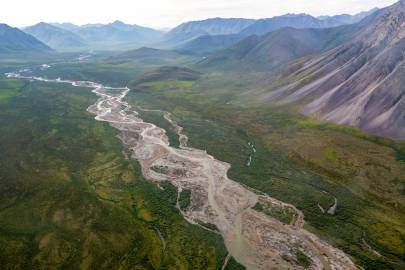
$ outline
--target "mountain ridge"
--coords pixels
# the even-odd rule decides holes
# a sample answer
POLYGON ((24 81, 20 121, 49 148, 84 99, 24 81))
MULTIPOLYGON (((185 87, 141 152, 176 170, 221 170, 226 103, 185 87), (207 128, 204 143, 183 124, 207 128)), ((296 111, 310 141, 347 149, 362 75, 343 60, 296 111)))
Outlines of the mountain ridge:
POLYGON ((209 67, 217 67, 229 69, 246 69, 266 71, 277 68, 290 61, 309 55, 318 53, 337 46, 355 35, 353 29, 356 27, 348 25, 331 28, 307 29, 298 29, 290 27, 286 27, 261 36, 257 35, 251 35, 226 49, 219 50, 197 64, 202 68, 209 67))
POLYGON ((25 33, 19 29, 11 27, 6 24, 0 24, 0 53, 25 52, 44 52, 51 51, 51 48, 46 45, 31 35, 25 33))
POLYGON ((155 40, 159 38, 162 34, 161 32, 153 29, 137 25, 129 25, 117 20, 115 22, 107 24, 92 24, 84 25, 73 30, 73 32, 83 38, 86 42, 91 43, 111 42, 122 43, 128 43, 130 42, 135 43, 139 43, 150 42, 155 40))
MULTIPOLYGON (((305 13, 299 14, 287 14, 270 18, 255 20, 247 25, 238 33, 226 34, 208 34, 203 31, 189 33, 185 36, 180 34, 180 36, 176 37, 176 30, 168 34, 175 37, 170 41, 181 43, 176 45, 179 47, 178 49, 193 53, 200 54, 209 53, 218 50, 224 49, 235 44, 251 35, 265 35, 271 32, 277 31, 284 28, 289 27, 300 29, 315 28, 330 28, 359 22, 367 16, 377 11, 379 9, 372 9, 372 10, 352 15, 345 14, 332 16, 314 17, 305 13)), ((193 24, 193 22, 189 22, 188 24, 193 24)))
POLYGON ((33 35, 55 49, 99 49, 108 50, 111 45, 119 47, 124 46, 128 49, 133 48, 155 42, 164 34, 161 31, 137 25, 124 24, 122 21, 117 20, 107 24, 87 24, 80 26, 69 23, 46 23, 42 22, 32 26, 26 27, 23 30, 28 33, 33 35))
POLYGON ((79 36, 68 30, 63 29, 47 23, 42 22, 37 24, 23 29, 23 31, 35 37, 39 40, 46 44, 50 47, 55 49, 64 48, 84 47, 86 44, 84 40, 79 36))
POLYGON ((311 15, 303 13, 301 14, 288 14, 265 19, 258 20, 254 23, 242 31, 241 34, 246 35, 253 35, 251 34, 262 35, 274 31, 278 30, 285 27, 291 27, 300 29, 311 28, 330 28, 348 24, 356 23, 360 21, 366 17, 377 11, 379 9, 372 9, 372 10, 360 13, 353 15, 344 14, 332 16, 325 16, 315 17, 311 15))
POLYGON ((205 20, 185 22, 174 28, 165 35, 164 38, 165 42, 172 44, 179 44, 184 43, 198 37, 208 35, 219 35, 238 34, 249 25, 256 21, 252 19, 236 18, 211 18, 205 20))

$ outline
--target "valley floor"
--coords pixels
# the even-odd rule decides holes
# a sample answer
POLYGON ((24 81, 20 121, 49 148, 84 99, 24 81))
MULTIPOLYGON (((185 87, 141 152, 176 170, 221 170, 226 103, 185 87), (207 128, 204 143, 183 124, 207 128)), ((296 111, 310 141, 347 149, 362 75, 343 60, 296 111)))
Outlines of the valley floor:
POLYGON ((33 82, 10 79, 0 79, 0 87, 2 94, 0 104, 0 121, 2 126, 0 160, 0 263, 2 269, 188 269, 220 269, 227 254, 222 238, 199 227, 186 222, 176 208, 177 190, 173 185, 164 182, 157 186, 143 179, 138 163, 125 158, 114 130, 106 124, 96 122, 85 109, 97 99, 87 88, 77 88, 62 84, 57 86, 42 82, 33 82))
MULTIPOLYGON (((42 83, 23 82, 16 80, 2 80, 0 100, 2 126, 9 131, 1 136, 2 155, 1 168, 2 194, 9 194, 1 199, 0 223, 2 247, 13 245, 13 249, 2 250, 0 260, 4 265, 34 268, 46 265, 52 252, 57 252, 53 262, 64 268, 71 262, 80 263, 107 268, 117 264, 123 269, 137 266, 141 269, 189 269, 190 264, 196 269, 220 269, 227 255, 223 241, 215 231, 222 229, 220 222, 202 218, 201 224, 189 225, 180 213, 192 214, 196 198, 166 182, 156 185, 144 181, 138 164, 125 159, 115 133, 108 125, 98 123, 85 113, 86 107, 96 101, 88 90, 42 83), (87 206, 78 212, 76 205, 80 201, 87 206), (101 259, 106 256, 115 259, 107 262, 101 259), (76 234, 81 241, 74 242, 76 234), (33 204, 38 205, 32 213, 33 204), (17 263, 18 256, 24 259, 17 263), (123 238, 122 232, 129 236, 123 238)), ((298 116, 286 109, 253 102, 245 97, 251 81, 256 81, 258 74, 224 74, 208 73, 193 81, 186 81, 167 79, 148 82, 136 80, 129 84, 131 90, 124 99, 132 106, 141 106, 140 117, 165 129, 171 146, 179 147, 178 127, 182 126, 191 147, 206 150, 211 155, 232 165, 228 175, 246 188, 295 206, 305 217, 306 224, 304 228, 351 255, 356 264, 366 269, 402 269, 405 265, 403 255, 405 251, 404 234, 405 214, 404 209, 405 147, 403 143, 369 135, 351 128, 322 123, 298 116), (170 112, 174 126, 161 110, 170 112)), ((132 73, 128 67, 115 68, 104 63, 102 73, 98 73, 98 63, 87 80, 110 81, 109 85, 122 85, 132 73), (103 76, 110 68, 123 76, 107 78, 103 76)), ((253 200, 254 211, 288 224, 295 220, 294 213, 283 208, 269 207, 264 202, 253 200)), ((66 67, 58 77, 75 77, 74 73, 87 77, 80 71, 84 66, 66 67)), ((283 258, 286 264, 291 259, 305 267, 309 262, 307 256, 297 251, 292 258, 283 258)), ((167 168, 159 162, 150 173, 162 173, 167 168)), ((241 267, 231 258, 226 269, 237 269, 241 267)), ((61 71, 58 67, 48 73, 61 71)))

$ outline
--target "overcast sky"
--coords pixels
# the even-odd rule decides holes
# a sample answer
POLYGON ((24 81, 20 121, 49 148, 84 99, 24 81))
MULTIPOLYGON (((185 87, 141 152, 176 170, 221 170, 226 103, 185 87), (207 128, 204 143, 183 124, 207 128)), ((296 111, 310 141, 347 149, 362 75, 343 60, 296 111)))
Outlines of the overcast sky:
POLYGON ((203 19, 213 17, 233 17, 256 18, 265 18, 288 13, 306 13, 317 16, 322 15, 332 15, 344 13, 352 14, 376 7, 383 7, 395 3, 397 0, 1 0, 0 21, 18 27, 30 25, 43 21, 48 22, 72 22, 76 24, 97 23, 107 23, 116 20, 121 20, 127 23, 136 24, 158 28, 172 27, 186 21, 203 19))

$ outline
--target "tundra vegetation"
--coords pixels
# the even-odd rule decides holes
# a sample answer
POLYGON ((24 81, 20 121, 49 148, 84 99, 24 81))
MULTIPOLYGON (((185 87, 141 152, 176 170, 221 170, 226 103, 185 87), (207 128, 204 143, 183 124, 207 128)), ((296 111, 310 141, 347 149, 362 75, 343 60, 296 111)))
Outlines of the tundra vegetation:
MULTIPOLYGON (((170 111, 189 137, 191 146, 206 150, 217 158, 232 164, 229 176, 245 185, 294 205, 304 212, 307 228, 355 258, 356 263, 368 269, 400 269, 403 265, 404 243, 403 239, 405 218, 403 204, 405 173, 404 155, 405 143, 368 134, 354 128, 325 123, 299 116, 294 106, 281 107, 260 103, 247 97, 246 90, 256 86, 255 80, 265 75, 257 72, 205 72, 197 78, 185 81, 179 80, 176 75, 156 74, 152 82, 144 81, 141 75, 156 68, 145 65, 140 68, 137 64, 114 64, 97 56, 93 63, 56 65, 52 68, 41 72, 47 76, 99 81, 111 85, 128 85, 131 89, 126 101, 143 108, 170 111), (318 204, 327 209, 333 204, 335 196, 339 202, 335 216, 320 212, 318 204), (251 152, 249 141, 254 141, 257 151, 251 166, 246 167, 246 158, 251 152)), ((20 214, 3 219, 14 224, 1 226, 6 243, 14 243, 25 260, 18 260, 27 263, 40 257, 39 241, 47 235, 43 230, 57 230, 53 218, 56 209, 49 208, 57 200, 63 203, 64 199, 49 188, 63 183, 62 191, 69 187, 74 196, 93 196, 92 204, 99 204, 113 212, 122 211, 109 220, 105 215, 93 213, 88 207, 76 216, 89 215, 93 219, 101 219, 110 226, 105 231, 113 235, 119 219, 126 217, 128 222, 138 222, 143 226, 124 226, 135 230, 141 230, 138 234, 143 240, 119 241, 120 246, 129 241, 118 256, 135 264, 154 254, 154 262, 164 263, 166 256, 161 254, 161 241, 154 228, 160 229, 167 243, 182 246, 174 250, 184 254, 172 263, 185 264, 194 256, 187 253, 197 249, 183 246, 185 242, 191 245, 196 241, 180 241, 181 237, 203 235, 205 239, 201 239, 201 263, 207 263, 203 257, 210 252, 216 256, 206 256, 219 263, 226 257, 226 249, 216 234, 198 233, 201 228, 187 224, 174 207, 177 192, 163 196, 170 188, 159 189, 143 180, 134 161, 125 160, 114 130, 93 120, 85 111, 95 98, 88 90, 13 80, 2 80, 2 126, 11 132, 2 133, 2 161, 17 167, 2 171, 4 181, 11 182, 17 192, 7 192, 11 198, 4 197, 3 212, 20 214), (28 210, 36 200, 39 213, 30 213, 43 227, 31 225, 21 231, 15 229, 22 224, 20 217, 30 221, 24 211, 17 211, 11 206, 24 208, 22 203, 12 204, 25 196, 27 191, 32 201, 24 205, 28 210), (131 256, 124 252, 134 243, 147 243, 154 252, 145 252, 142 258, 131 258, 140 255, 134 248, 131 256), (48 174, 36 180, 24 181, 19 166, 27 167, 26 175, 48 174), (30 158, 40 163, 42 154, 48 162, 32 166, 26 159, 30 158), (167 239, 168 229, 174 236, 177 241, 167 239), (36 198, 35 189, 45 198, 36 198), (46 179, 46 192, 40 189, 46 179), (42 200, 49 201, 48 205, 38 203, 42 200), (60 177, 65 181, 51 181, 60 177), (183 225, 174 224, 174 219, 183 225)), ((93 243, 69 243, 70 239, 47 242, 69 248, 55 259, 65 264, 68 259, 77 260, 71 253, 74 249, 76 256, 82 256, 93 243)), ((178 137, 161 112, 140 111, 145 120, 165 128, 173 145, 178 146, 178 137)), ((62 228, 73 236, 78 229, 94 221, 74 219, 74 213, 63 213, 62 220, 72 217, 72 228, 62 228)), ((107 248, 103 251, 91 251, 99 258, 113 249, 107 248)), ((102 238, 109 247, 114 237, 102 238)), ((94 244, 102 245, 95 231, 94 244)), ((164 254, 175 251, 166 248, 164 254)), ((50 234, 58 239, 63 235, 50 234)), ((96 229, 89 225, 89 232, 96 229)), ((60 222, 65 227, 70 223, 60 222)), ((67 206, 60 209, 71 209, 67 206)))
POLYGON ((0 136, 0 177, 1 181, 0 218, 0 263, 3 269, 42 269, 46 268, 65 269, 93 268, 102 269, 191 269, 220 269, 228 253, 220 236, 186 222, 176 207, 177 189, 169 183, 162 183, 160 187, 143 179, 138 165, 135 160, 125 158, 116 131, 106 124, 95 121, 85 109, 97 99, 88 89, 11 79, 0 79, 0 122, 2 129, 0 136))

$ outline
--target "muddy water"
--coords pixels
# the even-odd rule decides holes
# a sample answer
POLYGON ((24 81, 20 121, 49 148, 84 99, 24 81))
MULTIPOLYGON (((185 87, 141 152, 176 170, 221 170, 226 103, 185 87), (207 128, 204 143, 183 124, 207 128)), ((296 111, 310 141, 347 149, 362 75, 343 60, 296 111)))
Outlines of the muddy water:
POLYGON ((130 90, 126 88, 111 88, 92 82, 57 80, 50 80, 38 77, 28 77, 15 73, 9 73, 7 77, 12 77, 58 83, 69 83, 75 86, 92 88, 94 93, 99 97, 98 101, 89 107, 88 111, 95 115, 96 120, 106 122, 121 131, 119 137, 123 145, 140 164, 145 178, 156 182, 168 180, 181 190, 191 190, 191 204, 183 214, 188 221, 195 224, 200 222, 214 224, 223 238, 230 254, 249 269, 305 269, 298 263, 297 252, 303 252, 311 260, 311 269, 356 269, 355 265, 347 255, 326 243, 307 231, 303 229, 304 222, 302 213, 292 206, 247 188, 229 179, 227 175, 230 165, 215 159, 204 151, 185 146, 188 139, 182 132, 182 128, 173 121, 169 113, 165 113, 165 118, 175 127, 182 142, 179 149, 170 146, 166 131, 152 124, 144 122, 128 103, 123 100, 130 90), (284 224, 276 219, 254 210, 253 207, 258 201, 262 204, 280 206, 294 209, 296 217, 294 224, 284 224), (155 168, 165 168, 164 173, 155 168))

